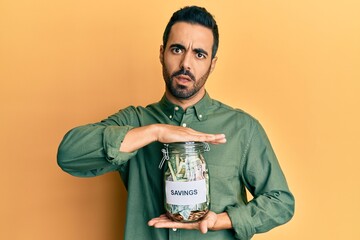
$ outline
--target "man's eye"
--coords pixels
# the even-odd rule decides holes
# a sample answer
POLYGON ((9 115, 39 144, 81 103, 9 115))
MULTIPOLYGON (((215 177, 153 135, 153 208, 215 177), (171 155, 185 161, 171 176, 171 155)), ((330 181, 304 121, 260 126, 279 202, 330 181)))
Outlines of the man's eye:
POLYGON ((182 49, 178 48, 173 48, 172 51, 173 53, 178 54, 182 53, 182 49))
POLYGON ((197 58, 202 59, 206 58, 206 55, 202 53, 198 53, 196 54, 197 58))

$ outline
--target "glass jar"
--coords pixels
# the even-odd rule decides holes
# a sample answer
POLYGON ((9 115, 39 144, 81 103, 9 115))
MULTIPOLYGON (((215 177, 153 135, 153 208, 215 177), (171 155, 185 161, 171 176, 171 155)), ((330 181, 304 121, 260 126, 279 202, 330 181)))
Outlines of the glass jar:
POLYGON ((209 179, 208 169, 203 155, 205 151, 210 151, 208 143, 198 142, 184 142, 180 143, 163 144, 165 148, 162 151, 164 155, 162 162, 160 163, 160 167, 164 164, 166 159, 164 178, 165 184, 165 195, 164 200, 166 215, 172 220, 180 222, 194 222, 203 218, 208 212, 210 208, 209 179))

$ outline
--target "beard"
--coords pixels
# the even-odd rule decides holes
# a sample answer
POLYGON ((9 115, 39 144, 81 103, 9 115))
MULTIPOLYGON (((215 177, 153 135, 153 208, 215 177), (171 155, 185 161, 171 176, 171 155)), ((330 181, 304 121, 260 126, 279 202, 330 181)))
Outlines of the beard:
POLYGON ((162 71, 163 69, 163 76, 166 86, 167 90, 176 98, 185 100, 191 98, 198 93, 198 92, 204 85, 209 75, 211 70, 211 65, 209 68, 206 73, 197 80, 196 79, 194 75, 189 71, 183 68, 171 74, 169 72, 165 65, 163 63, 162 71), (192 85, 188 86, 177 84, 174 80, 175 76, 176 77, 180 75, 184 75, 188 76, 191 80, 192 85))

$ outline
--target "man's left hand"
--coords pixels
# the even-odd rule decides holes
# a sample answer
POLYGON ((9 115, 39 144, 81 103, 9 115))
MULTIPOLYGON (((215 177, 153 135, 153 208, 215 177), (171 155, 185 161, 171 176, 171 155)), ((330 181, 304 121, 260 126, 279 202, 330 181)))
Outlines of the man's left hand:
POLYGON ((148 225, 157 228, 167 228, 176 229, 199 230, 199 231, 204 234, 208 232, 207 231, 212 229, 214 226, 217 220, 217 214, 211 211, 210 211, 203 219, 197 222, 186 223, 176 222, 171 220, 164 214, 159 216, 159 217, 151 219, 148 223, 148 225))

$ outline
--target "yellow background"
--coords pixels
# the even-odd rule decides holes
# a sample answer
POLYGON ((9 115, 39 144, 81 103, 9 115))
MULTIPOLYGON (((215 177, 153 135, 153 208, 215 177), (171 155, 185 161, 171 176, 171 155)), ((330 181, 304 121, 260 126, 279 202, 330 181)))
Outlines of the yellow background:
POLYGON ((360 98, 360 2, 356 0, 248 1, 223 0, 174 1, 66 0, 58 1, 36 0, 0 0, 0 151, 1 155, 0 180, 0 239, 23 240, 34 239, 39 240, 58 239, 77 240, 122 239, 125 211, 126 193, 117 174, 113 173, 90 179, 75 178, 61 171, 56 162, 57 147, 66 131, 75 126, 100 120, 128 105, 144 105, 161 99, 164 88, 158 56, 163 30, 172 12, 186 5, 195 4, 204 6, 215 15, 220 28, 220 47, 217 67, 208 80, 207 89, 211 96, 235 107, 243 109, 259 119, 267 131, 296 199, 296 212, 293 221, 266 234, 257 235, 254 239, 328 239, 359 239, 360 189, 359 170, 360 152, 360 116, 359 112, 360 98))

